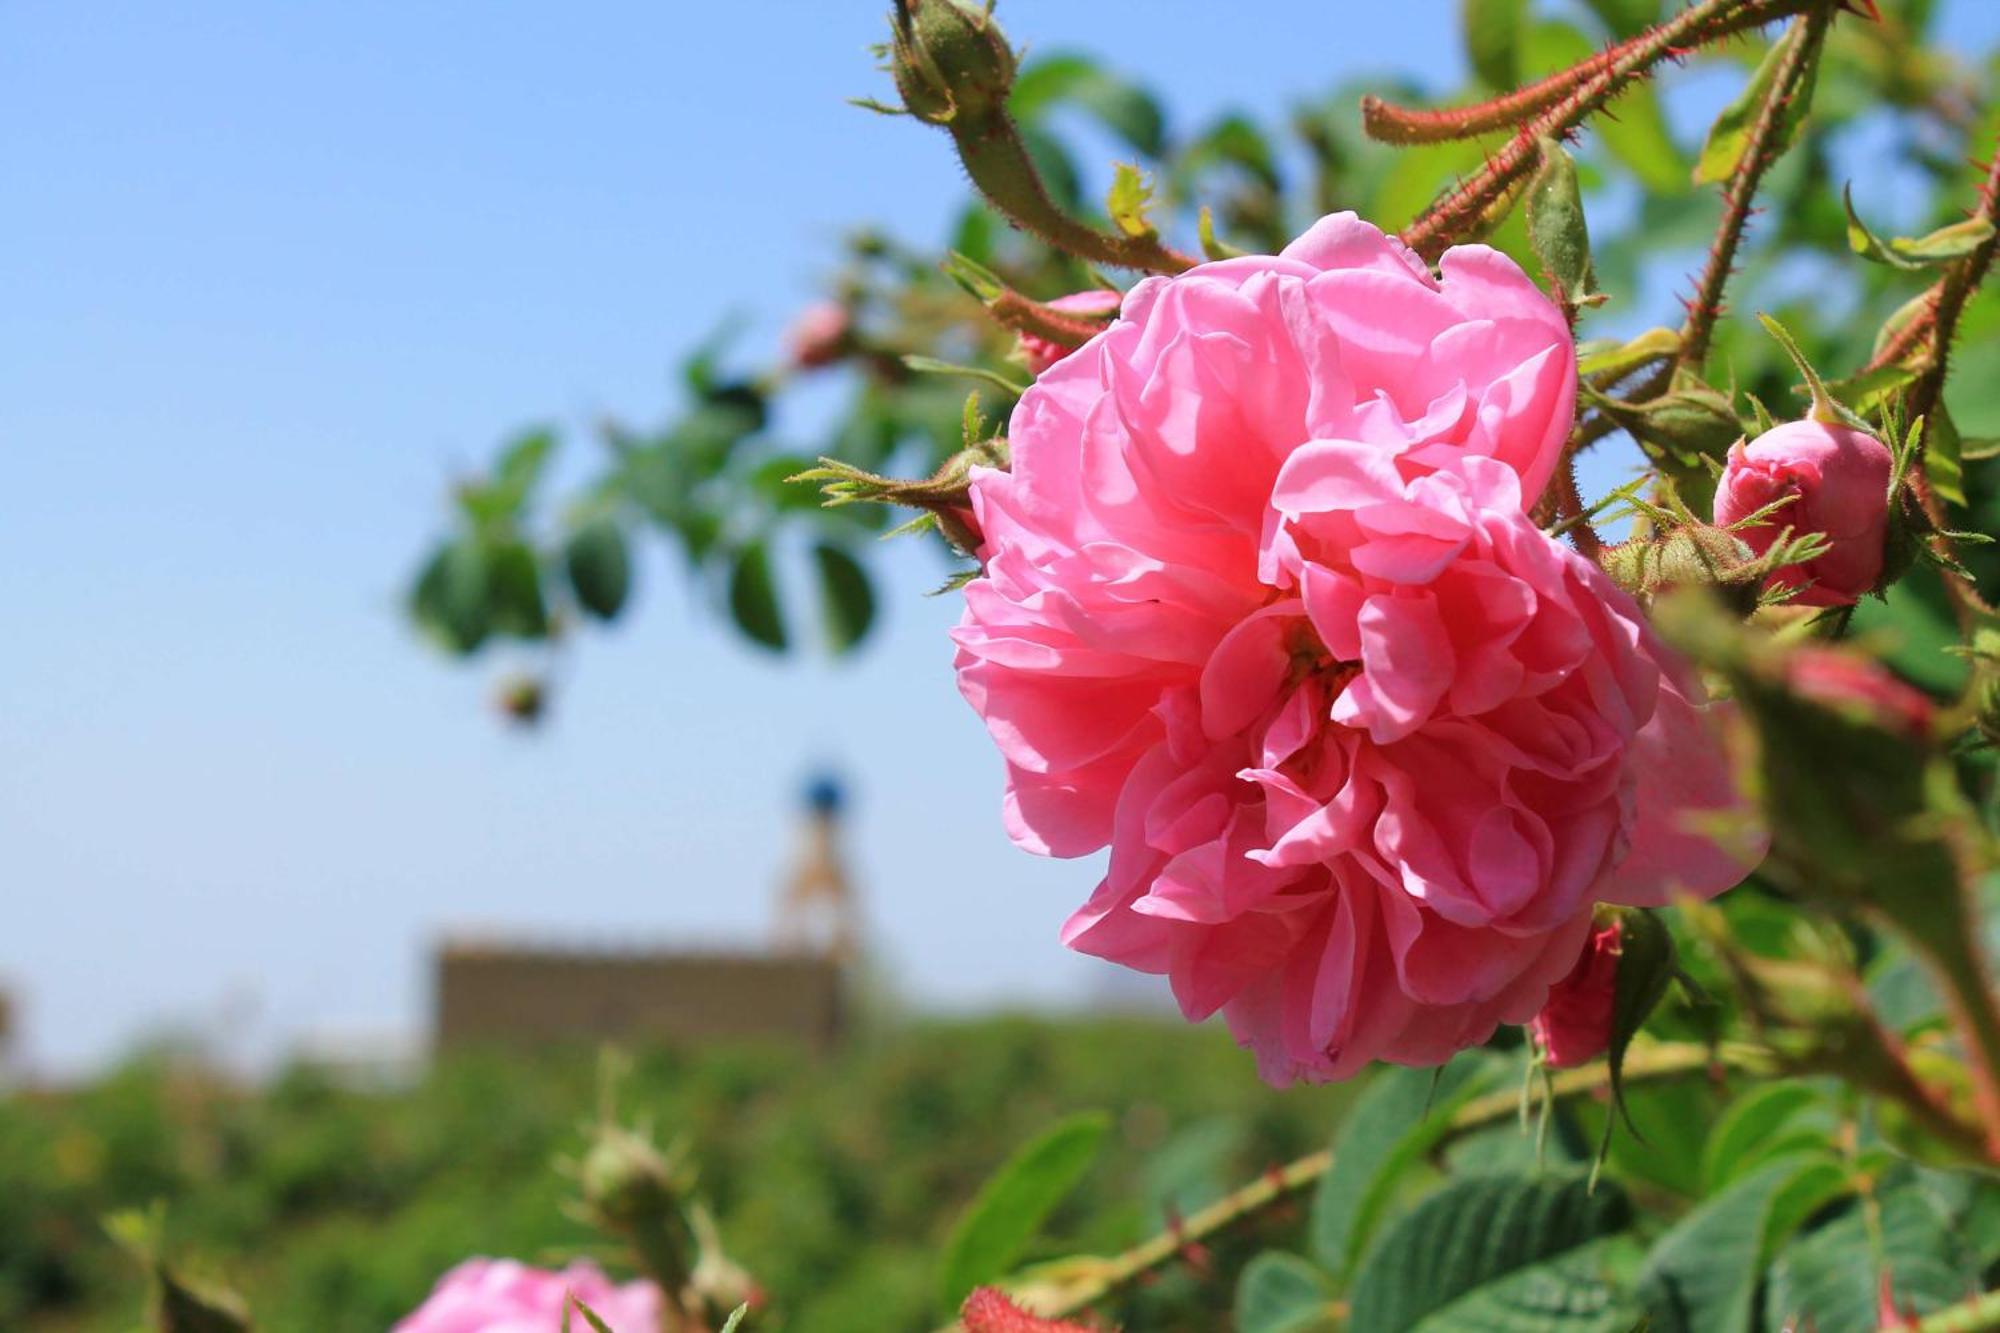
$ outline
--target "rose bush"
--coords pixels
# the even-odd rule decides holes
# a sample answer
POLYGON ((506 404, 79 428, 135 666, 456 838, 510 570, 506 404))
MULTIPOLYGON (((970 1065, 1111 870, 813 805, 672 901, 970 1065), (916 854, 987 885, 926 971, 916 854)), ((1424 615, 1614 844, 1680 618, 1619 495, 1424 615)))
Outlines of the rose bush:
POLYGON ((1279 257, 1230 260, 1136 287, 1115 325, 1048 373, 1024 396, 1011 421, 1012 471, 979 470, 971 486, 984 566, 957 634, 959 682, 1007 760, 1007 827, 1023 847, 1065 857, 1112 846, 1109 874, 1063 933, 1071 947, 1166 976, 1191 1020, 1222 1010, 1270 1080, 1343 1078, 1373 1059, 1428 1065, 1534 1014, 1583 949, 1595 901, 1657 906, 1675 889, 1709 896, 1739 880, 1755 847, 1724 848, 1691 830, 1690 816, 1734 807, 1733 778, 1695 682, 1601 571, 1534 527, 1523 504, 1549 476, 1570 417, 1573 374, 1562 317, 1507 259, 1477 246, 1446 253, 1438 281, 1374 228, 1342 215, 1325 220, 1279 257))

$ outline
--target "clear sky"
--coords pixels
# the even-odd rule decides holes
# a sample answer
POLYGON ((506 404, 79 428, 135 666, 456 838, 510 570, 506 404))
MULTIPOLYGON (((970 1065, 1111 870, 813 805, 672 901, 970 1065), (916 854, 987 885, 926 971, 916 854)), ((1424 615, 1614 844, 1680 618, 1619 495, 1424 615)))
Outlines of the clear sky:
MULTIPOLYGON (((396 605, 411 562, 438 524, 446 479, 525 421, 653 420, 672 402, 671 362, 730 309, 752 317, 745 350, 763 353, 833 259, 842 226, 872 217, 930 243, 959 197, 960 177, 941 136, 843 105, 887 86, 865 49, 883 33, 882 0, 717 4, 63 3, 12 0, 0 9, 0 510, 0 974, 25 1003, 30 1049, 44 1069, 81 1068, 161 1026, 231 1024, 242 1046, 269 1051, 302 1034, 420 1031, 426 1016, 426 943, 450 926, 545 930, 576 941, 761 939, 803 771, 834 758, 856 787, 852 849, 876 945, 902 987, 930 1004, 1054 1003, 1086 994, 1100 965, 1064 954, 1054 932, 1096 871, 1014 852, 998 828, 998 763, 948 673, 951 599, 922 599, 938 567, 914 544, 901 551, 877 643, 852 664, 772 663, 699 612, 677 566, 654 548, 630 624, 582 644, 553 724, 532 737, 504 731, 482 705, 485 674, 454 670, 412 641, 396 605)), ((1234 105, 1270 114, 1348 74, 1394 68, 1446 87, 1459 77, 1452 1, 1003 0, 999 14, 1017 41, 1096 50, 1167 90, 1188 119, 1234 105)), ((1990 43, 2000 4, 1956 0, 1954 28, 1990 43)))

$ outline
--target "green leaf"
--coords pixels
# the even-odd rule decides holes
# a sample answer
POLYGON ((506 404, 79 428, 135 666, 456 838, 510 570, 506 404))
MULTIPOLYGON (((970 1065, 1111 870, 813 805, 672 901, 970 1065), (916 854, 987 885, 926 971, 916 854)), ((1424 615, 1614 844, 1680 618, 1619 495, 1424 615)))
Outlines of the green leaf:
POLYGON ((564 549, 564 564, 572 588, 580 605, 592 615, 604 620, 615 619, 628 597, 631 581, 631 562, 623 528, 609 516, 589 520, 572 534, 564 549))
POLYGON ((1755 1328, 1755 1295, 1771 1254, 1811 1211, 1847 1189, 1847 1177, 1840 1163, 1824 1151, 1809 1160, 1789 1158, 1773 1162, 1739 1180, 1683 1217, 1656 1242, 1638 1283, 1656 1333, 1748 1333, 1755 1328))
POLYGON ((812 548, 819 579, 826 634, 833 653, 840 654, 850 651, 866 637, 875 617, 875 599, 867 572, 849 553, 837 546, 821 543, 812 548))
POLYGON ((487 561, 479 543, 468 538, 441 545, 422 569, 409 595, 409 612, 416 623, 447 650, 464 656, 476 650, 491 633, 487 586, 487 561))
POLYGON ((1137 238, 1149 237, 1157 234, 1146 213, 1153 197, 1153 189, 1142 171, 1133 164, 1119 163, 1115 166, 1113 179, 1107 198, 1107 210, 1114 225, 1126 236, 1137 238))
POLYGON ((1149 157, 1158 158, 1165 148, 1165 120, 1158 101, 1144 89, 1102 69, 1092 58, 1081 54, 1056 53, 1031 61, 1020 72, 1011 91, 1009 107, 1014 116, 1026 125, 1040 121, 1053 107, 1066 103, 1084 110, 1131 147, 1149 157))
POLYGON ((1631 37, 1659 20, 1661 0, 1586 0, 1586 4, 1618 38, 1631 37))
POLYGON ((1520 80, 1519 38, 1527 16, 1527 0, 1461 0, 1461 24, 1467 55, 1474 71, 1488 86, 1496 90, 1512 89, 1520 80))
POLYGON ((1631 1279, 1644 1253, 1631 1236, 1620 1234, 1595 1239, 1543 1262, 1531 1264, 1477 1288, 1426 1316, 1411 1333, 1631 1333, 1640 1318, 1640 1309, 1630 1293, 1631 1279))
POLYGON ((1255 1256, 1246 1264, 1238 1280, 1233 1309, 1236 1333, 1337 1333, 1341 1326, 1330 1280, 1324 1272, 1300 1256, 1268 1250, 1255 1256))
POLYGON ((1963 458, 1963 440, 1947 408, 1941 401, 1935 407, 1931 416, 1924 452, 1925 475, 1937 495, 1954 506, 1964 508, 1968 503, 1964 483, 1963 458))
POLYGON ((732 1311, 718 1333, 736 1333, 746 1320, 750 1307, 747 1301, 732 1311))
MULTIPOLYGON (((1804 38, 1803 25, 1794 25, 1769 48, 1750 80, 1712 125, 1693 172, 1697 184, 1717 184, 1730 178, 1737 170, 1748 147, 1748 137, 1790 47, 1804 38)), ((1784 109, 1770 151, 1773 156, 1781 155, 1795 140, 1808 108, 1817 64, 1810 67, 1784 109)))
POLYGON ((1712 1130, 1703 1152, 1702 1171, 1706 1192, 1715 1193, 1770 1156, 1770 1149, 1792 1140, 1779 1137, 1779 1132, 1808 1111, 1824 1109, 1824 1095, 1816 1088, 1803 1082, 1783 1081, 1757 1087, 1734 1100, 1712 1130))
POLYGON ((1349 1333, 1403 1333, 1443 1307, 1489 1283, 1623 1228, 1630 1214, 1624 1193, 1612 1182, 1600 1182, 1594 1194, 1582 1173, 1540 1177, 1505 1175, 1463 1177, 1440 1189, 1389 1229, 1361 1271, 1352 1291, 1349 1333))
POLYGON ((1578 374, 1587 377, 1604 377, 1607 383, 1615 383, 1647 365, 1670 358, 1678 352, 1680 341, 1677 331, 1657 326, 1625 342, 1590 343, 1579 347, 1578 374))
POLYGON ((986 368, 954 363, 923 355, 909 354, 902 358, 904 364, 910 369, 920 373, 967 377, 990 384, 1012 397, 1018 397, 1026 391, 1027 385, 1011 380, 997 372, 986 368))
POLYGON ((1005 1276, 1055 1207, 1074 1189, 1094 1160, 1111 1124, 1108 1116, 1095 1112, 1077 1114, 1060 1122, 1018 1151, 989 1179, 955 1225, 947 1245, 942 1272, 941 1295, 944 1308, 955 1311, 973 1288, 1005 1276))
POLYGON ((767 549, 760 540, 742 548, 737 554, 729 577, 728 600, 730 611, 737 625, 751 640, 768 649, 783 652, 788 640, 770 569, 767 549))
POLYGON ((1568 308, 1602 301, 1592 262, 1588 230, 1573 159, 1556 141, 1544 138, 1539 145, 1541 163, 1530 183, 1526 194, 1527 224, 1530 243, 1561 303, 1568 308))
POLYGON ((1765 1326, 1811 1328, 1816 1333, 1870 1333, 1877 1328, 1877 1300, 1885 1275, 1898 1308, 1927 1315, 1978 1292, 1978 1268, 1940 1206, 1921 1188, 1906 1184, 1886 1189, 1878 1196, 1878 1216, 1873 1220, 1859 1207, 1791 1243, 1771 1267, 1765 1304, 1765 1326))
POLYGON ((504 542, 487 551, 487 571, 489 608, 493 629, 498 633, 530 640, 546 638, 549 628, 548 613, 543 591, 540 563, 535 552, 523 542, 504 542))
POLYGON ((1945 226, 1919 238, 1892 237, 1884 240, 1871 231, 1853 207, 1851 185, 1843 188, 1843 202, 1848 218, 1847 234, 1850 246, 1858 255, 1903 271, 1913 271, 1944 264, 1963 257, 1987 242, 1995 233, 1994 223, 1984 218, 1975 217, 1945 226))
POLYGON ((1344 1120, 1333 1144, 1333 1162, 1317 1189, 1309 1223, 1310 1252, 1337 1278, 1351 1277, 1386 1211, 1406 1170, 1419 1160, 1448 1132, 1452 1115, 1470 1099, 1499 1085, 1499 1063, 1469 1052, 1437 1071, 1386 1067, 1374 1075, 1344 1120))

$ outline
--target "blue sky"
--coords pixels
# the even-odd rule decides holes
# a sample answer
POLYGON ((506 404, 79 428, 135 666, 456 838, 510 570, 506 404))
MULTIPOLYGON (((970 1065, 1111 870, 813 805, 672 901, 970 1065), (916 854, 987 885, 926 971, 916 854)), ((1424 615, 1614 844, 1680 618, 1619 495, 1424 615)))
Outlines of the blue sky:
MULTIPOLYGON (((701 614, 663 552, 646 561, 637 616, 582 646, 553 725, 532 738, 503 731, 482 706, 485 675, 453 670, 411 640, 396 606, 411 561, 437 524, 447 478, 524 421, 655 418, 671 399, 671 362, 729 309, 749 315, 748 350, 763 351, 829 268, 844 224, 882 218, 911 240, 932 241, 960 194, 944 140, 842 103, 885 86, 865 48, 882 33, 881 2, 733 4, 62 4, 16 0, 0 12, 0 385, 0 555, 10 612, 0 657, 0 976, 24 999, 32 1054, 52 1070, 98 1062, 151 1028, 225 1021, 240 1048, 275 1049, 300 1034, 419 1030, 426 1014, 425 946, 448 926, 545 930, 576 941, 760 939, 786 853, 797 780, 817 757, 837 758, 857 787, 852 852, 884 967, 912 995, 931 1004, 1058 1003, 1087 993, 1100 965, 1063 954, 1054 932, 1095 871, 1017 854, 998 830, 998 766, 947 671, 950 599, 924 599, 936 562, 913 544, 890 557, 898 579, 875 647, 851 665, 773 664, 701 614)), ((1209 37, 1223 8, 1177 0, 1003 0, 1009 33, 1037 48, 1087 47, 1165 88, 1188 119, 1232 105, 1267 113, 1361 70, 1402 69, 1443 87, 1459 77, 1451 0, 1378 5, 1286 0, 1228 7, 1228 41, 1209 37)), ((1985 42, 1999 25, 1984 0, 1957 0, 1955 28, 1985 42)))

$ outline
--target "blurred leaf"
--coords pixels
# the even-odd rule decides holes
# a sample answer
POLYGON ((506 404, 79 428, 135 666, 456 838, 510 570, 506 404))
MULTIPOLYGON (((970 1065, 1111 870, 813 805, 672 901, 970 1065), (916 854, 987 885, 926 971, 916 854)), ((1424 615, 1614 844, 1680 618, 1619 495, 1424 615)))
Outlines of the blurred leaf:
POLYGON ((1639 1281, 1642 1297, 1657 1333, 1753 1333, 1756 1315, 1755 1296, 1770 1256, 1810 1213, 1847 1189, 1846 1173, 1838 1161, 1824 1151, 1808 1159, 1787 1158, 1767 1164, 1704 1202, 1667 1231, 1653 1247, 1639 1281))
POLYGON ((1467 1053, 1437 1071, 1385 1067, 1374 1075, 1342 1124, 1333 1144, 1333 1164, 1318 1186, 1309 1223, 1310 1252, 1337 1278, 1351 1278, 1405 1171, 1421 1159, 1448 1131, 1452 1115, 1469 1099, 1498 1085, 1498 1063, 1467 1053))
MULTIPOLYGON (((1803 38, 1804 28, 1794 24, 1766 52, 1749 81, 1712 124, 1694 169, 1694 180, 1700 184, 1719 184, 1735 174, 1748 147, 1748 136, 1790 47, 1803 38)), ((1770 152, 1774 156, 1781 155, 1795 142, 1810 103, 1816 60, 1783 110, 1770 152)))
POLYGON ((1233 1328, 1239 1333, 1337 1333, 1341 1326, 1328 1276, 1301 1256, 1268 1250, 1250 1259, 1240 1274, 1235 1292, 1233 1328))
POLYGON ((587 612, 603 620, 615 619, 629 595, 631 580, 631 562, 624 532, 616 521, 608 517, 598 517, 587 522, 572 534, 564 549, 565 568, 578 601, 587 612))
MULTIPOLYGON (((1711 1133, 1703 1153, 1703 1180, 1708 1193, 1717 1192, 1769 1156, 1775 1142, 1790 1142, 1778 1138, 1779 1132, 1808 1110, 1824 1108, 1823 1094, 1810 1084, 1786 1080, 1751 1089, 1731 1103, 1711 1133)), ((1824 1143, 1824 1134, 1818 1134, 1818 1141, 1824 1143)))
POLYGON ((1889 588, 1882 599, 1865 598, 1855 606, 1850 629, 1857 635, 1883 636, 1887 643, 1884 658, 1897 672, 1936 694, 1954 694, 1963 688, 1968 669, 1965 659, 1947 650, 1959 642, 1956 621, 1938 573, 1921 566, 1889 588))
POLYGON ((1006 1275, 1055 1207, 1074 1189, 1094 1161, 1110 1126, 1109 1116, 1091 1111, 1067 1117, 1019 1150, 986 1183, 957 1222, 948 1241, 942 1269, 942 1299, 944 1307, 955 1311, 972 1289, 1006 1275))
POLYGON ((1188 179, 1215 165, 1227 164, 1242 168, 1265 187, 1274 191, 1281 187, 1276 156, 1265 134, 1254 122, 1239 114, 1229 113, 1219 118, 1194 139, 1180 154, 1176 166, 1181 178, 1188 179))
POLYGON ((1586 0, 1586 4, 1605 24, 1616 37, 1631 37, 1659 20, 1661 0, 1586 0))
POLYGON ((718 1333, 736 1333, 746 1320, 750 1307, 747 1301, 732 1311, 718 1333))
POLYGON ((1090 56, 1061 52, 1030 61, 1016 78, 1009 102, 1010 111, 1024 124, 1037 123, 1052 107, 1065 102, 1083 109, 1129 146, 1148 157, 1158 158, 1164 150, 1165 120, 1156 98, 1139 86, 1103 70, 1090 56))
POLYGON ((409 610, 416 623, 450 651, 463 656, 477 650, 491 631, 487 586, 488 572, 484 553, 476 541, 466 537, 440 546, 421 571, 410 595, 409 610))
POLYGON ((865 638, 874 620, 875 600, 869 577, 865 570, 849 553, 837 546, 821 543, 812 548, 819 577, 824 620, 828 640, 833 652, 839 654, 849 652, 865 638))
POLYGON ((770 569, 768 553, 763 541, 754 541, 738 551, 729 577, 728 594, 729 609, 738 627, 753 641, 773 651, 783 651, 787 645, 787 636, 770 569))
POLYGON ((546 638, 549 624, 539 562, 534 551, 524 543, 515 541, 503 543, 490 549, 487 556, 488 596, 492 627, 498 633, 531 640, 546 638))
POLYGON ((1527 14, 1527 0, 1461 0, 1461 27, 1468 59, 1475 73, 1495 91, 1513 88, 1522 79, 1518 45, 1527 14))
POLYGON ((1941 401, 1933 411, 1926 441, 1923 462, 1925 476, 1938 496, 1949 503, 1962 509, 1967 505, 1962 457, 1963 442, 1947 408, 1941 401))
POLYGON ((572 1293, 567 1293, 564 1308, 564 1333, 570 1333, 571 1313, 580 1314, 594 1333, 614 1333, 603 1320, 583 1301, 572 1293))
POLYGON ((1963 257, 1980 247, 1994 235, 1994 224, 1984 218, 1974 217, 1940 228, 1919 238, 1892 237, 1885 240, 1876 236, 1853 208, 1851 185, 1843 189, 1842 198, 1847 215, 1847 235, 1851 249, 1864 257, 1902 271, 1913 271, 1944 264, 1963 257))
POLYGON ((1425 1317, 1411 1333, 1633 1333, 1641 1314, 1630 1292, 1631 1279, 1644 1253, 1630 1236, 1619 1234, 1590 1241, 1542 1262, 1527 1265, 1478 1287, 1425 1317))
POLYGON ((1488 1284, 1623 1228, 1629 1217, 1628 1201, 1615 1183, 1600 1180, 1594 1193, 1583 1173, 1540 1177, 1503 1175, 1464 1177, 1442 1187, 1389 1229, 1360 1272, 1352 1290, 1349 1333, 1404 1333, 1434 1312, 1488 1284))
POLYGON ((1058 138, 1031 122, 1020 126, 1020 136, 1034 166, 1055 202, 1067 211, 1076 212, 1082 207, 1082 190, 1081 179, 1070 154, 1058 138))
POLYGON ((1772 1265, 1765 1304, 1766 1325, 1775 1329, 1792 1321, 1817 1333, 1871 1333, 1878 1328, 1878 1298, 1885 1276, 1898 1308, 1926 1315, 1978 1292, 1978 1269, 1941 1208, 1925 1191, 1909 1183, 1886 1189, 1877 1196, 1878 1212, 1873 1220, 1859 1207, 1791 1243, 1772 1265))

